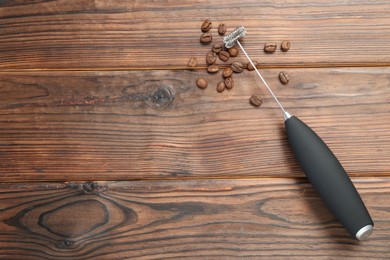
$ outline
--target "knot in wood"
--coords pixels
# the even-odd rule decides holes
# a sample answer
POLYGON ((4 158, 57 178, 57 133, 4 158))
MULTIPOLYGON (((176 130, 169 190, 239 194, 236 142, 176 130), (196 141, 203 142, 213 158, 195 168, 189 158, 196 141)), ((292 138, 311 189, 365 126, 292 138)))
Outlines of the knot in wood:
POLYGON ((148 99, 150 101, 149 102, 153 108, 161 108, 165 107, 171 103, 174 99, 174 95, 169 87, 165 86, 163 86, 151 92, 148 99))
POLYGON ((89 182, 91 181, 83 183, 82 188, 84 192, 88 193, 96 191, 97 187, 98 189, 98 184, 94 182, 89 182))
POLYGON ((66 249, 72 248, 74 245, 75 244, 74 241, 73 241, 66 239, 56 244, 56 246, 57 248, 66 249))
POLYGON ((72 241, 68 240, 64 240, 63 243, 65 246, 70 246, 74 243, 72 241))

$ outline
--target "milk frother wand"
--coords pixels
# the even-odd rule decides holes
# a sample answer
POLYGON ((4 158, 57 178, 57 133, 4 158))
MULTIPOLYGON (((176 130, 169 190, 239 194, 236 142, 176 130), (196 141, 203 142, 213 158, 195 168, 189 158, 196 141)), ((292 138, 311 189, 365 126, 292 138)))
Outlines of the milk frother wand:
POLYGON ((374 224, 359 194, 342 166, 336 157, 319 136, 309 127, 299 119, 286 111, 283 107, 253 63, 249 56, 238 40, 246 35, 245 27, 241 26, 235 29, 230 35, 225 36, 223 40, 226 48, 231 48, 237 43, 256 72, 283 112, 283 114, 288 140, 295 154, 297 160, 300 164, 305 174, 315 189, 328 207, 349 232, 353 236, 359 240, 364 240, 368 238, 372 232, 374 224))

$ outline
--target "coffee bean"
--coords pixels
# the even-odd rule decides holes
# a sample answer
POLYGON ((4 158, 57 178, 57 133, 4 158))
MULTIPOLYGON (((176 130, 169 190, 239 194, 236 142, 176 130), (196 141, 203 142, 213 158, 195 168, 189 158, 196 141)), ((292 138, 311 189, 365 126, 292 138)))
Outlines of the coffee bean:
POLYGON ((237 61, 236 61, 232 63, 231 66, 232 70, 237 73, 241 73, 243 71, 243 67, 244 67, 242 63, 237 61))
POLYGON ((284 40, 283 42, 282 40, 281 46, 281 50, 284 51, 284 52, 289 50, 291 46, 291 45, 290 41, 286 40, 284 40))
POLYGON ((218 34, 220 35, 224 35, 226 33, 227 27, 226 25, 222 23, 222 25, 221 23, 218 27, 218 34))
POLYGON ((260 95, 252 95, 249 100, 252 105, 258 107, 262 104, 262 99, 260 95))
POLYGON ((232 76, 233 72, 232 68, 230 67, 228 67, 224 69, 222 75, 224 78, 227 78, 232 76))
POLYGON ((225 87, 225 83, 223 82, 219 82, 217 85, 217 91, 220 93, 224 91, 226 86, 225 87))
POLYGON ((230 55, 230 57, 234 57, 238 56, 239 52, 239 49, 238 48, 234 46, 235 47, 233 47, 229 49, 228 50, 228 51, 230 55))
MULTIPOLYGON (((250 62, 247 64, 247 69, 248 71, 252 71, 255 70, 255 69, 250 62)), ((257 61, 253 61, 253 64, 257 67, 258 66, 258 62, 257 61)))
POLYGON ((232 89, 234 85, 234 82, 232 77, 228 77, 227 79, 226 77, 224 81, 226 89, 232 89))
POLYGON ((264 46, 264 51, 270 53, 271 53, 275 52, 277 48, 277 44, 275 43, 266 43, 264 46))
POLYGON ((195 67, 198 63, 198 61, 196 57, 193 57, 189 59, 188 66, 191 67, 195 67))
POLYGON ((196 84, 199 88, 204 89, 208 86, 208 82, 203 78, 198 78, 196 82, 196 84))
POLYGON ((200 38, 200 42, 204 44, 207 44, 211 42, 212 40, 212 34, 208 33, 203 33, 200 38))
POLYGON ((203 32, 207 32, 211 29, 212 25, 212 21, 211 23, 210 19, 206 19, 202 24, 201 27, 201 31, 203 32))
POLYGON ((283 71, 279 73, 279 79, 281 83, 286 84, 289 82, 289 77, 287 73, 283 71))
POLYGON ((230 54, 226 51, 221 51, 219 54, 220 61, 221 60, 225 62, 229 60, 230 56, 230 54))
POLYGON ((224 45, 220 44, 217 43, 213 45, 212 50, 214 52, 217 54, 219 54, 222 49, 223 51, 223 46, 224 45))
POLYGON ((216 62, 217 58, 217 54, 211 51, 207 53, 206 58, 206 63, 209 65, 214 64, 216 62))
POLYGON ((215 65, 210 65, 207 67, 207 71, 210 73, 217 73, 219 70, 219 66, 214 64, 215 65))

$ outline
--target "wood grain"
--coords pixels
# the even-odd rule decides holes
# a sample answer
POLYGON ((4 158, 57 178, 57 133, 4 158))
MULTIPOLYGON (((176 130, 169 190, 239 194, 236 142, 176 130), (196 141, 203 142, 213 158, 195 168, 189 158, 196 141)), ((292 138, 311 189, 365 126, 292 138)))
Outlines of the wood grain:
POLYGON ((264 178, 247 180, 203 180, 169 181, 106 182, 84 183, 9 183, 0 185, 0 257, 4 259, 141 259, 181 259, 185 258, 200 259, 222 259, 272 257, 279 259, 291 258, 298 259, 306 258, 327 259, 331 258, 388 259, 390 255, 390 216, 389 212, 390 194, 390 178, 363 178, 353 179, 376 224, 375 229, 369 241, 359 242, 350 237, 342 226, 334 218, 304 179, 270 179, 264 178))
MULTIPOLYGON (((132 72, 101 72, 7 73, 0 75, 0 181, 29 180, 118 180, 184 178, 215 178, 303 176, 287 143, 280 111, 266 90, 258 88, 258 82, 253 73, 245 72, 235 76, 235 89, 220 94, 214 89, 221 75, 209 75, 204 71, 136 71, 132 72), (263 107, 256 109, 249 104, 248 98, 255 93, 262 93, 264 98, 263 107), (205 76, 211 84, 205 91, 195 87, 196 77, 205 76)), ((351 176, 388 176, 390 167, 390 107, 389 68, 336 68, 332 69, 287 69, 291 79, 287 86, 280 86, 277 77, 279 70, 265 70, 264 75, 289 111, 297 115, 314 129, 329 145, 351 176)))
MULTIPOLYGON (((209 1, 40 0, 0 0, 0 259, 260 259, 390 259, 390 160, 390 4, 386 1, 287 0, 277 1, 238 0, 209 1), (375 230, 369 242, 359 242, 353 239, 326 208, 303 176, 287 143, 280 111, 253 73, 247 72, 234 76, 236 85, 233 90, 218 94, 215 88, 221 76, 206 74, 204 57, 211 47, 199 44, 200 26, 205 17, 212 19, 214 42, 221 42, 215 28, 223 21, 230 29, 243 24, 249 33, 241 42, 252 57, 260 62, 265 77, 289 112, 297 115, 317 132, 336 154, 353 180, 375 222, 375 230), (286 38, 293 44, 289 51, 265 54, 262 49, 265 42, 281 43, 286 38), (248 97, 259 92, 264 98, 263 106, 257 109, 249 105, 248 97), (289 84, 282 87, 276 77, 282 68, 291 76, 289 84), (209 87, 202 91, 194 85, 198 76, 209 80, 209 87), (189 57, 197 57, 201 63, 191 72, 187 66, 189 57)), ((241 54, 236 60, 245 61, 241 54)))
POLYGON ((202 59, 209 47, 199 45, 200 27, 203 19, 210 18, 214 21, 214 42, 222 41, 215 31, 220 22, 226 23, 230 30, 239 25, 245 25, 248 31, 248 35, 243 42, 249 53, 267 67, 375 66, 388 66, 390 62, 390 8, 388 1, 365 1, 357 0, 341 1, 333 0, 329 1, 313 0, 309 2, 300 0, 268 1, 247 0, 243 1, 229 0, 221 1, 159 1, 155 2, 112 0, 63 0, 7 1, 0 1, 0 69, 95 69, 184 68, 191 55, 202 59), (270 41, 280 44, 285 39, 291 40, 293 46, 289 52, 283 53, 279 51, 272 55, 265 55, 262 50, 264 43, 270 41))

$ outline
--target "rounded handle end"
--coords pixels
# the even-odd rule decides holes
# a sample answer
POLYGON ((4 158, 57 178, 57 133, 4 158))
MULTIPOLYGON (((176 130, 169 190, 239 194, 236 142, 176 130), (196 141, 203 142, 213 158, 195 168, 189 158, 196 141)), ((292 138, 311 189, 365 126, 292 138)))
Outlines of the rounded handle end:
POLYGON ((355 238, 356 236, 356 239, 363 241, 361 240, 366 240, 371 234, 373 230, 373 225, 367 225, 363 227, 356 233, 355 238))

